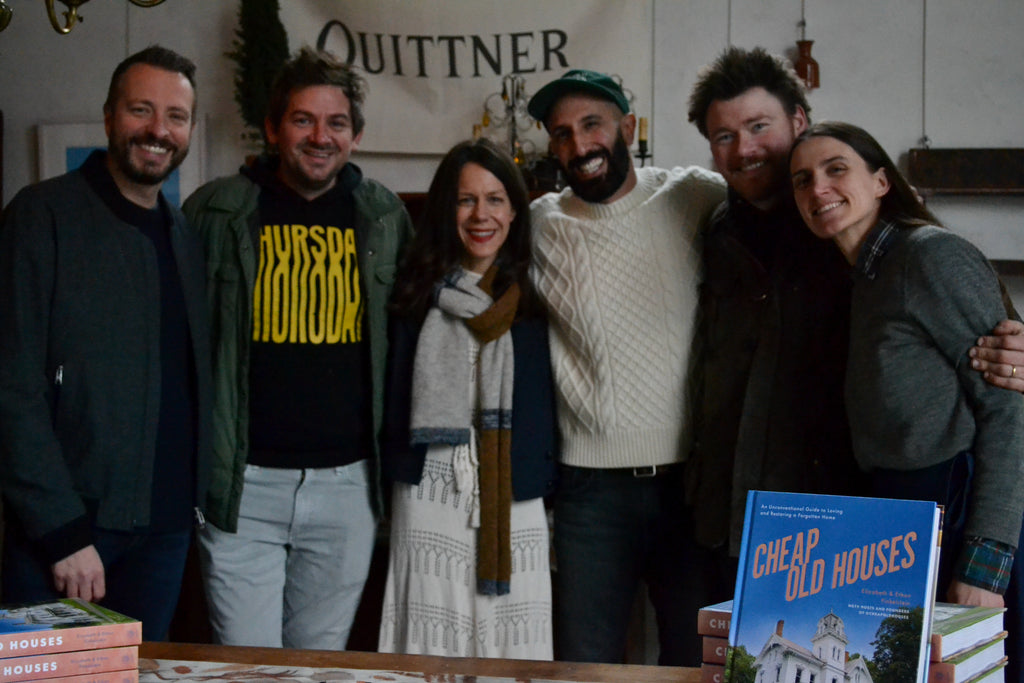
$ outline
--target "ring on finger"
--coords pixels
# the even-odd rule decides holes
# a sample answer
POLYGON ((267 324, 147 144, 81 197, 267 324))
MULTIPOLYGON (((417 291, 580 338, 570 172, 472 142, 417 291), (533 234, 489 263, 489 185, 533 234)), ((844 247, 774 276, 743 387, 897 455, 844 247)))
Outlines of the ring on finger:
POLYGON ((1011 365, 1011 373, 1010 377, 1015 379, 1017 367, 1012 365, 1011 365))

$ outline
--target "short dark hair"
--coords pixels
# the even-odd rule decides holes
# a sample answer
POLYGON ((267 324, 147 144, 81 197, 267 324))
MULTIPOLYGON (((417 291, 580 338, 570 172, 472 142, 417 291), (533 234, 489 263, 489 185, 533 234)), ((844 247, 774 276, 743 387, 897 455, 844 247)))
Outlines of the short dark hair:
POLYGON ((876 140, 863 129, 849 123, 834 121, 826 121, 811 126, 798 136, 792 148, 794 151, 802 142, 815 137, 827 137, 835 139, 851 147, 865 162, 872 174, 882 167, 890 184, 889 190, 881 199, 879 218, 896 223, 899 227, 910 228, 928 224, 941 226, 940 222, 920 200, 910 185, 890 157, 876 140))
POLYGON ((120 93, 121 80, 129 68, 137 64, 144 64, 182 75, 186 77, 193 91, 193 99, 192 116, 194 121, 197 102, 197 94, 195 78, 196 66, 191 60, 171 50, 158 45, 152 45, 128 57, 118 64, 112 75, 108 89, 106 100, 103 106, 104 112, 111 112, 120 93))
POLYGON ((521 290, 520 312, 532 309, 534 298, 528 275, 531 255, 531 238, 529 196, 522 173, 509 154, 486 138, 458 142, 442 159, 433 177, 415 235, 405 254, 395 285, 392 308, 401 315, 422 319, 431 305, 434 284, 460 264, 464 248, 458 234, 456 221, 459 179, 463 167, 470 163, 478 164, 491 173, 503 184, 515 214, 508 235, 495 260, 498 272, 494 282, 494 294, 499 296, 514 282, 518 282, 521 290))
POLYGON ((365 80, 352 66, 340 60, 337 56, 326 50, 318 50, 305 46, 294 56, 284 64, 274 80, 269 97, 267 117, 273 129, 278 129, 287 110, 290 98, 295 91, 314 86, 325 85, 338 87, 343 91, 349 102, 353 133, 356 137, 362 132, 365 121, 362 110, 367 90, 365 80))
POLYGON ((788 115, 793 116, 800 106, 809 119, 811 108, 807 100, 805 86, 788 61, 759 47, 748 50, 733 46, 726 49, 714 62, 701 68, 689 99, 688 121, 696 125, 702 136, 708 137, 706 119, 708 110, 713 102, 720 100, 730 100, 755 87, 761 87, 779 100, 788 115))

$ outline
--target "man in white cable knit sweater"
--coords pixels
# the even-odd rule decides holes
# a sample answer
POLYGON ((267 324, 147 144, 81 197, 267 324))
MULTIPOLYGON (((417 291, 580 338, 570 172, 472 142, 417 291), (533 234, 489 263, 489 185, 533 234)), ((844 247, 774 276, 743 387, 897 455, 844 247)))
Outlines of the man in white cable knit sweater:
POLYGON ((529 102, 530 113, 547 126, 551 150, 569 181, 569 189, 537 199, 532 206, 535 236, 533 276, 550 313, 552 362, 556 380, 562 448, 560 489, 555 502, 555 546, 557 563, 556 656, 565 660, 614 662, 622 659, 631 606, 640 580, 646 583, 657 614, 661 664, 694 665, 701 661, 695 620, 702 593, 696 590, 702 562, 692 538, 692 527, 682 501, 681 463, 690 428, 684 395, 700 268, 698 233, 725 194, 722 178, 700 168, 674 169, 634 168, 629 151, 637 121, 618 82, 597 72, 575 70, 543 87, 529 102))

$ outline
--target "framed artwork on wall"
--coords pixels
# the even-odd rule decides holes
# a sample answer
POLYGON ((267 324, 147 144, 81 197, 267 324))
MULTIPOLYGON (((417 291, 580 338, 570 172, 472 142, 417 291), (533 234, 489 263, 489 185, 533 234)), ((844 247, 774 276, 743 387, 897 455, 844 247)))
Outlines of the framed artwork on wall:
MULTIPOLYGON (((40 180, 57 176, 79 167, 93 150, 106 148, 107 139, 103 123, 76 123, 72 124, 38 124, 38 147, 40 180)), ((178 205, 203 183, 202 163, 205 147, 203 122, 199 120, 193 132, 189 153, 179 167, 164 182, 162 190, 169 202, 178 205)))

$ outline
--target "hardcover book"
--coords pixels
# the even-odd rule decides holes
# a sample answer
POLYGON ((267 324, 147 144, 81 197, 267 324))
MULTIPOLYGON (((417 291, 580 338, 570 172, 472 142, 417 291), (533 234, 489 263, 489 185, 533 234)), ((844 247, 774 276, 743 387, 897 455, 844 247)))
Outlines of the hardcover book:
POLYGON ((42 679, 64 678, 89 674, 94 675, 110 672, 125 671, 138 668, 138 646, 106 648, 67 652, 61 652, 13 657, 0 660, 0 682, 5 683, 42 679))
POLYGON ((928 683, 964 683, 997 666, 1000 668, 1006 661, 1004 642, 1008 632, 1003 631, 990 640, 977 645, 972 648, 946 658, 939 662, 933 661, 929 663, 928 683))
POLYGON ((942 661, 963 651, 971 649, 979 643, 989 641, 1003 631, 1003 614, 1006 608, 995 608, 961 605, 937 602, 934 611, 931 641, 931 661, 942 661))
POLYGON ((732 606, 732 599, 704 607, 699 609, 697 631, 699 635, 727 638, 729 634, 732 606))
POLYGON ((139 673, 138 669, 127 670, 101 673, 95 674, 85 674, 74 676, 59 677, 61 683, 139 683, 139 673))
POLYGON ((706 663, 715 664, 725 664, 728 649, 728 639, 710 636, 704 636, 702 646, 702 661, 706 663))
POLYGON ((701 683, 723 683, 724 679, 724 666, 720 664, 716 664, 703 662, 701 665, 701 683))
POLYGON ((0 658, 19 657, 29 655, 137 645, 141 642, 141 622, 103 607, 75 598, 66 598, 61 600, 24 605, 0 607, 0 658))
POLYGON ((734 599, 725 676, 730 683, 765 681, 792 683, 796 681, 925 682, 927 674, 929 637, 937 569, 941 508, 932 502, 751 491, 748 496, 734 599))
POLYGON ((962 683, 1005 683, 1005 669, 1008 660, 1005 656, 1003 659, 984 671, 973 676, 963 681, 962 683))

